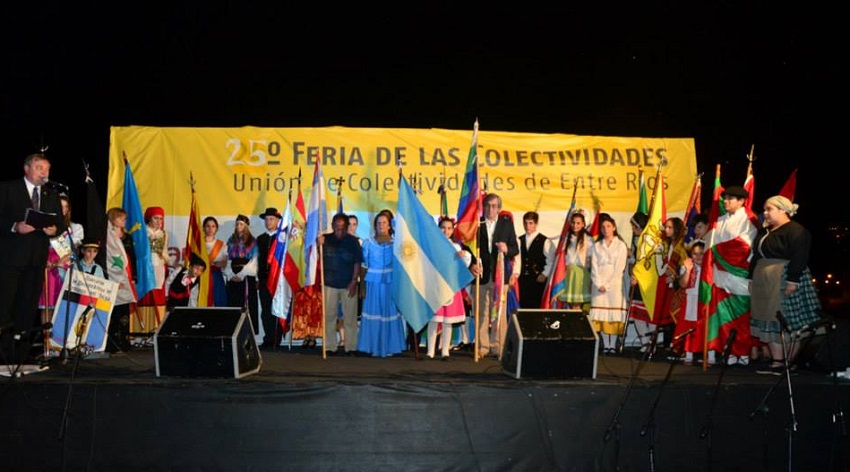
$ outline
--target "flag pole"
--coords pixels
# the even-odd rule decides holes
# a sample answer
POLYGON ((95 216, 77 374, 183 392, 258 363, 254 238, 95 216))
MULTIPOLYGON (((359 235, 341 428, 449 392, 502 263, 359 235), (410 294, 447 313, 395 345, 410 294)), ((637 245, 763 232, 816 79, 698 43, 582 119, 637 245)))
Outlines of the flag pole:
MULTIPOLYGON (((474 361, 475 363, 479 362, 479 342, 478 329, 480 317, 480 295, 481 273, 476 275, 475 292, 475 302, 474 325, 475 330, 474 353, 474 361)), ((475 235, 476 243, 476 255, 479 265, 483 272, 483 265, 481 261, 480 232, 480 223, 475 235)), ((483 188, 485 194, 487 192, 486 182, 483 188)), ((475 197, 480 200, 482 191, 475 197)), ((476 133, 477 131, 477 119, 476 121, 476 133)))
MULTIPOLYGON (((718 216, 715 212, 715 207, 719 204, 717 191, 721 176, 721 164, 716 164, 715 179, 715 187, 712 191, 712 202, 710 210, 709 224, 710 240, 705 242, 704 253, 711 251, 714 245, 716 221, 718 216)), ((705 324, 703 344, 703 372, 708 370, 709 327, 710 301, 701 308, 703 319, 705 324)), ((703 266, 701 270, 701 279, 705 270, 711 270, 711 267, 706 267, 706 262, 713 265, 713 258, 709 259, 704 255, 703 260, 703 266)))
MULTIPOLYGON (((318 264, 320 269, 321 289, 321 331, 323 339, 322 346, 322 355, 323 359, 327 359, 327 339, 325 339, 326 334, 325 305, 325 283, 323 257, 323 249, 324 239, 322 231, 322 212, 318 210, 317 215, 319 222, 317 227, 319 233, 316 238, 322 238, 322 244, 317 244, 318 248, 318 264)), ((318 185, 324 185, 321 180, 318 185)))
MULTIPOLYGON (((135 315, 138 322, 143 331, 145 330, 145 325, 140 313, 138 309, 138 305, 139 297, 135 288, 132 289, 133 294, 136 299, 136 302, 130 304, 130 309, 131 313, 135 315)), ((125 166, 125 174, 126 172, 126 168, 130 165, 128 157, 125 150, 122 150, 122 155, 125 166)), ((127 228, 125 227, 124 232, 129 236, 133 237, 127 233, 127 228)), ((136 267, 131 267, 132 270, 137 270, 136 267)), ((126 180, 124 183, 125 189, 126 192, 126 180)), ((127 211, 126 207, 124 210, 127 211)))

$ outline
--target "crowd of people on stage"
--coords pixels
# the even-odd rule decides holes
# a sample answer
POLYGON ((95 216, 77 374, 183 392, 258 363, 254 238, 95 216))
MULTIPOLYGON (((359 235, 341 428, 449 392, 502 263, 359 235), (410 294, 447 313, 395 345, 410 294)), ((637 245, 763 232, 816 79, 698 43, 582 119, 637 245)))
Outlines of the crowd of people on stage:
MULTIPOLYGON (((722 193, 723 213, 712 222, 705 213, 687 221, 674 216, 661 222, 654 256, 658 282, 651 314, 633 273, 639 238, 649 223, 647 214, 637 211, 630 219, 632 242, 622 240, 616 220, 606 213, 597 214, 593 236, 583 210, 570 212, 563 242, 538 232, 539 214, 529 210, 522 217, 523 234, 517 237, 511 212, 503 210, 501 197, 493 192, 484 196, 476 252, 455 237, 455 220, 443 214, 436 223, 476 279, 436 312, 421 334, 426 336, 426 357, 448 360, 452 352, 477 348, 477 357, 501 357, 512 309, 557 308, 583 311, 599 336, 602 355, 620 354, 630 326, 639 351, 651 353, 661 346, 674 351, 686 363, 724 361, 731 365, 747 365, 762 359, 758 372, 780 374, 799 352, 800 337, 785 335, 819 320, 820 307, 808 267, 811 238, 808 231, 792 219, 798 206, 780 194, 766 199, 761 219, 745 206, 750 194, 743 187, 731 186, 722 193), (719 315, 708 323, 701 290, 713 290, 712 298, 723 298, 719 315), (563 274, 563 288, 544 301, 555 272, 563 274), (711 252, 710 284, 705 284, 703 262, 711 252), (708 331, 714 341, 707 345, 708 331)), ((83 226, 72 221, 69 197, 48 184, 50 162, 42 152, 25 157, 23 177, 0 184, 0 274, 0 326, 4 353, 14 352, 12 332, 31 332, 56 305, 62 282, 70 266, 120 284, 110 321, 110 351, 145 345, 170 310, 178 306, 238 306, 247 312, 256 336, 263 330, 261 350, 279 350, 289 330, 289 340, 300 340, 304 349, 315 348, 320 337, 326 354, 390 357, 412 348, 410 330, 392 298, 394 215, 389 208, 376 213, 367 238, 357 238, 358 217, 341 213, 332 216, 331 232, 318 237, 322 255, 321 286, 304 287, 293 295, 293 316, 285 329, 273 312, 269 283, 273 242, 282 216, 273 206, 258 216, 266 230, 256 237, 251 233, 251 217, 237 215, 233 232, 225 239, 218 236, 219 221, 210 215, 203 220, 203 239, 208 262, 193 256, 184 264, 175 264, 170 254, 163 207, 151 206, 143 212, 155 279, 154 290, 137 297, 134 243, 126 231, 127 213, 123 208, 109 208, 104 238, 86 237, 83 226), (62 216, 42 227, 34 227, 26 218, 28 208, 62 216), (198 303, 200 280, 207 280, 207 299, 198 303), (107 267, 100 267, 93 258, 105 249, 107 267)))

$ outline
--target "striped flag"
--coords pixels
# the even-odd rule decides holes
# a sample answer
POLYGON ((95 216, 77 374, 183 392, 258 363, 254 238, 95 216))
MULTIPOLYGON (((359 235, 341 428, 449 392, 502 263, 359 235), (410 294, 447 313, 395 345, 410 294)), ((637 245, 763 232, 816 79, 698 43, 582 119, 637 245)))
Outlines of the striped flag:
MULTIPOLYGON (((706 320, 706 348, 721 352, 732 331, 736 331, 737 340, 732 346, 731 354, 737 356, 749 356, 749 331, 750 298, 747 280, 750 253, 757 231, 758 220, 752 212, 746 209, 747 218, 733 221, 714 219, 710 219, 708 229, 699 290, 700 305, 706 320)), ((712 208, 720 207, 720 200, 723 189, 720 183, 719 164, 717 170, 712 208)))
POLYGON ((398 206, 395 221, 393 276, 392 284, 393 298, 400 313, 416 333, 424 327, 439 308, 451 301, 455 294, 472 281, 473 277, 461 258, 457 257, 455 248, 442 233, 413 191, 405 178, 401 176, 399 189, 398 206))
POLYGON ((303 199, 299 186, 298 194, 295 203, 288 202, 287 212, 291 215, 291 219, 286 246, 286 252, 283 267, 283 273, 278 290, 273 299, 272 312, 280 318, 280 323, 285 333, 289 328, 292 318, 294 298, 304 284, 304 216, 305 211, 303 199))
POLYGON ((277 292, 283 271, 287 246, 289 229, 291 222, 290 201, 287 201, 286 207, 283 215, 279 220, 278 225, 272 237, 269 249, 268 256, 269 275, 266 281, 268 290, 273 298, 277 292))
MULTIPOLYGON (((189 267, 191 259, 191 255, 194 255, 205 263, 207 274, 211 271, 209 259, 201 227, 201 223, 199 206, 195 190, 193 185, 191 191, 192 199, 188 225, 186 246, 188 250, 189 257, 184 262, 185 267, 189 267)), ((209 306, 210 277, 202 275, 199 279, 198 306, 203 307, 209 306)))
POLYGON ((541 301, 541 309, 548 309, 556 308, 556 299, 566 288, 566 273, 565 256, 567 248, 566 243, 570 228, 570 220, 576 205, 576 195, 577 187, 574 187, 571 203, 563 224, 562 229, 556 251, 553 269, 544 289, 543 299, 541 301))
POLYGON ((468 246, 474 255, 478 255, 478 245, 477 238, 482 212, 481 190, 478 169, 477 136, 478 138, 478 120, 475 121, 472 141, 465 170, 457 214, 457 221, 454 234, 455 238, 468 246))
MULTIPOLYGON (((709 222, 707 226, 707 231, 713 228, 718 218, 725 213, 725 208, 722 202, 723 200, 722 194, 725 189, 722 185, 720 176, 721 172, 721 164, 716 165, 715 184, 712 196, 712 203, 709 212, 709 222)), ((706 246, 706 253, 708 249, 706 246)), ((705 261, 703 265, 705 267, 705 261)))
POLYGON ((320 234, 324 233, 328 225, 328 219, 325 195, 325 183, 322 170, 320 157, 316 162, 314 169, 309 206, 306 220, 305 239, 305 257, 306 261, 305 286, 311 286, 316 283, 319 275, 319 248, 316 240, 320 234))
POLYGON ((649 210, 646 189, 645 172, 641 166, 639 169, 639 181, 638 202, 636 210, 637 213, 641 213, 647 215, 649 214, 649 210))
POLYGON ((136 267, 136 296, 140 299, 156 287, 156 281, 150 244, 147 234, 146 226, 137 188, 129 162, 125 154, 124 158, 125 168, 125 178, 122 202, 123 209, 127 212, 126 223, 126 231, 133 239, 136 267))
POLYGON ((601 203, 598 197, 592 194, 591 195, 593 206, 595 213, 593 221, 587 229, 587 233, 595 240, 600 234, 600 227, 599 229, 600 221, 601 207, 601 203))
MULTIPOLYGON (((645 172, 641 166, 639 169, 638 202, 636 209, 636 213, 640 213, 648 216, 649 212, 648 202, 646 190, 645 172)), ((630 251, 635 254, 640 234, 632 234, 630 251)), ((640 303, 642 303, 641 299, 640 303)))
POLYGON ((289 310, 294 292, 292 290, 285 275, 286 260, 288 256, 289 244, 292 231, 291 195, 288 200, 282 217, 275 232, 269 252, 269 277, 267 281, 269 290, 272 297, 272 314, 278 318, 283 332, 288 332, 290 323, 289 310))

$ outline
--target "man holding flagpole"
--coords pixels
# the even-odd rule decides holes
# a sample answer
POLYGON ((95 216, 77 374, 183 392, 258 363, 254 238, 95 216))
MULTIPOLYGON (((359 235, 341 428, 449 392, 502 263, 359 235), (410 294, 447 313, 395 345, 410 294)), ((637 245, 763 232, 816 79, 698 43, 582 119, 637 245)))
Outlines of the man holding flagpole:
POLYGON ((715 226, 705 237, 707 244, 706 250, 714 253, 712 258, 714 281, 712 298, 717 298, 717 312, 712 315, 714 319, 709 324, 709 330, 718 332, 710 347, 721 352, 732 330, 736 330, 736 336, 731 344, 727 365, 748 365, 752 341, 750 337, 750 297, 747 277, 752 245, 758 232, 757 219, 744 205, 750 194, 742 186, 732 186, 725 189, 722 193, 725 214, 718 218, 715 226))
POLYGON ((261 314, 261 321, 264 333, 263 341, 259 347, 263 350, 278 350, 282 337, 281 327, 272 312, 272 294, 268 286, 268 281, 270 274, 269 256, 272 243, 276 235, 281 217, 280 212, 275 208, 269 207, 258 217, 263 219, 266 231, 257 237, 257 246, 258 250, 257 267, 258 286, 261 314))
POLYGON ((519 253, 518 241, 512 221, 507 217, 500 217, 502 202, 498 194, 490 193, 483 198, 484 219, 479 228, 480 259, 475 271, 481 278, 479 292, 474 309, 477 311, 479 324, 476 328, 476 338, 478 342, 478 358, 490 355, 498 358, 507 332, 507 318, 504 310, 492 310, 492 303, 495 295, 494 290, 497 286, 495 277, 497 272, 504 272, 504 283, 508 284, 514 274, 497 268, 498 257, 500 253, 504 256, 502 260, 509 260, 519 253))

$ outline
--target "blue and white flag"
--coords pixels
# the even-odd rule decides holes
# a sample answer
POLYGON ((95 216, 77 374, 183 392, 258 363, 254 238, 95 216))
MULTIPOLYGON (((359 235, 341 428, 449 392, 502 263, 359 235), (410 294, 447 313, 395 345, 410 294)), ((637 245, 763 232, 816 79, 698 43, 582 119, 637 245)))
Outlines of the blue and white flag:
POLYGON ((416 333, 424 328, 437 310, 451 301, 454 295, 474 279, 462 258, 458 257, 456 249, 441 231, 419 200, 404 177, 402 177, 399 190, 398 207, 395 217, 394 258, 392 289, 394 300, 399 311, 416 333))
POLYGON ((304 246, 305 258, 307 262, 305 286, 310 286, 315 284, 318 278, 320 268, 319 249, 317 242, 318 236, 324 233, 329 224, 324 190, 325 184, 321 166, 321 159, 317 159, 314 170, 310 199, 308 209, 306 224, 304 246))
POLYGON ((122 207, 126 212, 126 225, 125 230, 131 237, 133 241, 135 256, 136 290, 138 299, 142 299, 145 295, 156 287, 156 280, 153 265, 153 260, 145 222, 138 191, 130 165, 125 157, 125 178, 122 203, 122 207))

